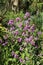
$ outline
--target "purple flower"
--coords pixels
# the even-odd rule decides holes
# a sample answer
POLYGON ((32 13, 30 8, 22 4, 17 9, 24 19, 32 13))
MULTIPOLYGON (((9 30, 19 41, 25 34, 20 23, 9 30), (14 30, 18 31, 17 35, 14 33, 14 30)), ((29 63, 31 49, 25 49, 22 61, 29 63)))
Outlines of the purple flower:
POLYGON ((11 54, 12 54, 13 57, 14 55, 14 51, 13 50, 11 54))
POLYGON ((2 45, 4 46, 8 44, 8 42, 4 42, 2 45))
POLYGON ((30 17, 30 13, 28 12, 26 12, 24 17, 25 19, 29 17, 30 17))
POLYGON ((28 27, 29 30, 31 26, 30 25, 26 26, 28 27))
POLYGON ((1 44, 4 46, 5 46, 5 43, 1 44))
POLYGON ((26 25, 27 24, 30 22, 27 20, 24 21, 26 25))
POLYGON ((23 59, 21 58, 18 60, 21 62, 23 62, 23 59))
POLYGON ((18 58, 19 56, 18 55, 14 53, 14 58, 18 58))
POLYGON ((33 37, 34 36, 30 36, 28 40, 30 43, 32 41, 33 37))
POLYGON ((33 31, 35 30, 35 25, 33 24, 30 29, 33 31))
POLYGON ((31 32, 30 28, 29 30, 28 28, 28 32, 31 32))
POLYGON ((0 43, 2 43, 2 39, 0 37, 0 43))
POLYGON ((40 31, 36 34, 41 35, 43 33, 40 31))
POLYGON ((29 42, 29 38, 25 38, 24 41, 28 43, 29 42))
POLYGON ((10 31, 13 31, 15 29, 14 26, 10 28, 10 31))
POLYGON ((21 21, 21 20, 18 16, 16 19, 16 22, 21 21))
POLYGON ((20 47, 20 51, 23 51, 23 49, 24 48, 20 47))
POLYGON ((17 29, 14 33, 14 35, 18 35, 19 33, 19 31, 17 29))
POLYGON ((23 31, 22 36, 26 36, 26 33, 24 32, 23 31))
POLYGON ((27 30, 30 29, 30 25, 26 24, 26 25, 23 30, 27 30))
POLYGON ((28 29, 28 25, 26 25, 23 30, 27 30, 28 29))
POLYGON ((13 25, 14 24, 14 20, 9 20, 8 25, 13 25))
POLYGON ((21 42, 22 40, 22 38, 18 38, 18 42, 21 42))
POLYGON ((25 19, 28 17, 24 16, 24 20, 25 19))
POLYGON ((29 42, 34 46, 35 46, 35 41, 33 40, 29 42))
POLYGON ((21 21, 18 27, 20 27, 21 29, 22 25, 22 23, 21 21))
POLYGON ((21 63, 25 63, 25 59, 24 61, 21 57, 19 60, 21 63))
POLYGON ((28 12, 26 12, 25 15, 26 16, 30 17, 30 13, 28 12))
POLYGON ((13 50, 12 53, 11 53, 14 58, 18 58, 19 57, 13 50))

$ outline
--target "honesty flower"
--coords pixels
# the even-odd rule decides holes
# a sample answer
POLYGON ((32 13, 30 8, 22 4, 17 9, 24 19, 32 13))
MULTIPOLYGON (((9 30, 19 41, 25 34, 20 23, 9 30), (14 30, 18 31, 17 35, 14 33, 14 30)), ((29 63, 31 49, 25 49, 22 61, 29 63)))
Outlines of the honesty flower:
POLYGON ((33 24, 30 29, 33 31, 35 30, 35 25, 33 24))
POLYGON ((22 38, 18 38, 18 42, 21 42, 22 40, 22 38))
POLYGON ((12 54, 13 57, 14 55, 14 51, 13 50, 11 54, 12 54))
POLYGON ((18 58, 18 55, 14 53, 14 58, 18 58))
POLYGON ((12 31, 16 28, 14 26, 12 27, 10 27, 10 31, 12 31))
POLYGON ((12 53, 11 53, 14 58, 18 58, 18 56, 13 50, 12 53))
POLYGON ((25 19, 29 17, 30 17, 30 13, 28 12, 26 12, 24 16, 25 19))
POLYGON ((21 21, 20 17, 17 17, 16 20, 16 22, 21 21))
POLYGON ((25 19, 28 17, 24 16, 24 20, 25 19))
POLYGON ((31 32, 31 29, 28 29, 28 32, 31 32))
POLYGON ((36 34, 41 35, 43 33, 40 31, 36 34))
POLYGON ((24 32, 23 31, 22 36, 26 36, 26 33, 24 32))
POLYGON ((35 41, 33 40, 29 42, 34 46, 35 46, 35 41))
POLYGON ((23 30, 27 30, 28 29, 28 25, 26 25, 23 30))
POLYGON ((27 20, 23 21, 26 23, 24 24, 29 24, 29 21, 27 20))
POLYGON ((29 38, 25 38, 24 41, 28 43, 29 42, 29 38))
POLYGON ((25 59, 24 61, 21 57, 19 60, 21 63, 25 63, 25 59))
POLYGON ((14 35, 18 35, 19 33, 19 31, 17 29, 14 33, 14 35))
POLYGON ((31 25, 26 26, 28 27, 29 30, 31 26, 31 25))
POLYGON ((8 42, 6 40, 2 45, 4 46, 8 44, 8 42))
POLYGON ((22 26, 22 22, 20 22, 18 26, 19 27, 21 28, 22 26))
POLYGON ((32 41, 33 37, 34 36, 30 36, 28 40, 30 43, 32 41))
POLYGON ((30 13, 28 12, 26 12, 25 15, 26 16, 30 17, 30 13))
POLYGON ((23 49, 24 48, 20 47, 20 51, 23 51, 23 49))
POLYGON ((13 25, 14 24, 14 20, 9 20, 8 25, 13 25))
POLYGON ((27 30, 30 29, 30 25, 26 24, 23 30, 27 30))

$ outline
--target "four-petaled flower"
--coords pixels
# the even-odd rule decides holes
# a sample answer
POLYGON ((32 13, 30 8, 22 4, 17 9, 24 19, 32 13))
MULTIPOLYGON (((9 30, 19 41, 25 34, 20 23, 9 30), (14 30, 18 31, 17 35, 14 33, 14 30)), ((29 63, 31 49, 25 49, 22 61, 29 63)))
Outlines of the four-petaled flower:
POLYGON ((18 42, 21 42, 22 40, 22 38, 18 38, 18 42))
POLYGON ((17 17, 16 20, 16 22, 21 21, 20 17, 17 17))
POLYGON ((9 20, 8 25, 13 25, 14 24, 14 20, 9 20))

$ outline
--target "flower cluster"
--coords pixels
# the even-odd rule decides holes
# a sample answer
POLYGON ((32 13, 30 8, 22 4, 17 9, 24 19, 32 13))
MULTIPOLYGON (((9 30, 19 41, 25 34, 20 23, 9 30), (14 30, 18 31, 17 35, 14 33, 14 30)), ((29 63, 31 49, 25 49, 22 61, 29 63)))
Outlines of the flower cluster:
POLYGON ((7 58, 10 57, 8 58, 13 58, 17 60, 13 62, 15 62, 15 64, 18 63, 17 65, 19 65, 20 62, 20 65, 23 64, 27 65, 25 64, 29 65, 30 62, 30 65, 33 65, 31 64, 32 62, 33 56, 36 55, 34 56, 38 55, 37 49, 38 51, 40 43, 39 40, 40 40, 39 36, 40 36, 42 32, 38 30, 37 30, 36 26, 33 22, 31 23, 30 13, 28 12, 26 12, 25 16, 24 14, 24 18, 22 21, 20 17, 17 17, 17 18, 13 20, 9 20, 7 24, 8 25, 7 29, 7 33, 5 35, 5 32, 2 36, 1 38, 0 36, 0 45, 2 45, 5 49, 3 50, 8 49, 6 51, 8 52, 7 56, 8 54, 7 58), (35 49, 36 49, 36 50, 35 51, 35 49), (30 60, 29 61, 29 59, 30 59, 30 60))

